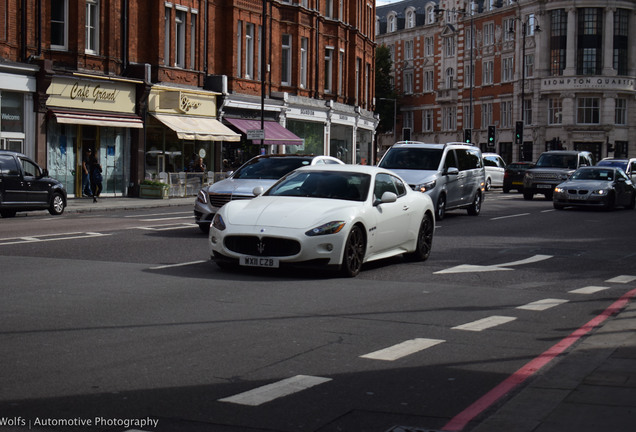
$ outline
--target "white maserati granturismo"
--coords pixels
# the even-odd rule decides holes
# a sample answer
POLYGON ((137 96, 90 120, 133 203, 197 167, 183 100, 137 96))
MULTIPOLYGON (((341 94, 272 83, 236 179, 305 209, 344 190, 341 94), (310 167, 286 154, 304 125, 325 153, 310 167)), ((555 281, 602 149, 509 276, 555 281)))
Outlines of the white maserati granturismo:
POLYGON ((300 168, 286 175, 265 192, 259 187, 254 189, 255 199, 228 202, 214 215, 209 234, 209 250, 211 258, 222 268, 241 266, 275 268, 288 264, 316 267, 324 266, 339 269, 344 276, 353 277, 359 273, 364 263, 403 254, 409 259, 423 261, 430 256, 435 225, 434 207, 428 195, 414 191, 399 177, 390 171, 373 166, 355 165, 321 165, 300 168))

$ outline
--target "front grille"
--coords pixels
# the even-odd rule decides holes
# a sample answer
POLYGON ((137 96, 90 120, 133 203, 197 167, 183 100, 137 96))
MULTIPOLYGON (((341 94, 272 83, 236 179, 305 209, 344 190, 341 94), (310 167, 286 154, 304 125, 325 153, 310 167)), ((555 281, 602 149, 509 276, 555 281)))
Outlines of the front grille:
POLYGON ((573 189, 569 189, 568 192, 570 194, 575 195, 577 194, 584 195, 588 194, 589 191, 587 190, 581 190, 573 189))
POLYGON ((256 236, 229 236, 224 239, 225 247, 231 251, 242 254, 256 256, 279 257, 297 255, 300 251, 300 243, 295 240, 272 237, 264 237, 260 238, 256 236))
POLYGON ((558 178, 558 174, 552 173, 534 173, 534 179, 539 180, 557 180, 558 178))
POLYGON ((255 196, 251 196, 235 195, 229 194, 209 193, 209 198, 210 204, 214 207, 220 208, 221 207, 228 202, 232 200, 245 199, 251 199, 255 196))

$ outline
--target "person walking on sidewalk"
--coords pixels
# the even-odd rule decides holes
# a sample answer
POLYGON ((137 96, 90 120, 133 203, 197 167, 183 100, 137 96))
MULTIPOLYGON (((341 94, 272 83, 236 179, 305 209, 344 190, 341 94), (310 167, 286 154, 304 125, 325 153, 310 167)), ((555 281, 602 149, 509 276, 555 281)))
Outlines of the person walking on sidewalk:
POLYGON ((92 148, 86 148, 82 160, 82 196, 88 197, 93 195, 91 188, 90 179, 90 164, 92 153, 92 148))
POLYGON ((89 168, 90 172, 90 178, 92 189, 93 202, 97 202, 97 198, 100 195, 103 188, 102 184, 103 178, 102 173, 102 169, 101 165, 98 160, 96 154, 94 154, 91 156, 89 168))

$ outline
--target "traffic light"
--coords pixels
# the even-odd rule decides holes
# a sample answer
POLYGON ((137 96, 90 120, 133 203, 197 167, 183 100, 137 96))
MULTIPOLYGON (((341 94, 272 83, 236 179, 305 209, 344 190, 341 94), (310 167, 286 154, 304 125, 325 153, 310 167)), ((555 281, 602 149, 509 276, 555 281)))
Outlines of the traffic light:
POLYGON ((515 134, 515 144, 520 145, 523 143, 523 136, 524 122, 522 121, 516 121, 515 134))
POLYGON ((495 145, 495 141, 496 127, 494 126, 488 126, 488 139, 487 143, 489 147, 494 147, 495 145))
POLYGON ((472 142, 471 139, 471 134, 472 130, 470 129, 464 129, 464 142, 469 144, 472 142))

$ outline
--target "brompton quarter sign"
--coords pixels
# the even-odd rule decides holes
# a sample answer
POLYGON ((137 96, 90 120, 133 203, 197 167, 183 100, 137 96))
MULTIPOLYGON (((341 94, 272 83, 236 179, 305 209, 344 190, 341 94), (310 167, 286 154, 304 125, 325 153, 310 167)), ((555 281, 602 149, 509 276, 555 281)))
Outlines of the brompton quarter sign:
POLYGON ((565 91, 569 90, 590 89, 621 91, 634 91, 635 80, 631 78, 608 77, 594 76, 579 76, 575 77, 552 77, 542 79, 542 90, 556 90, 565 91))

